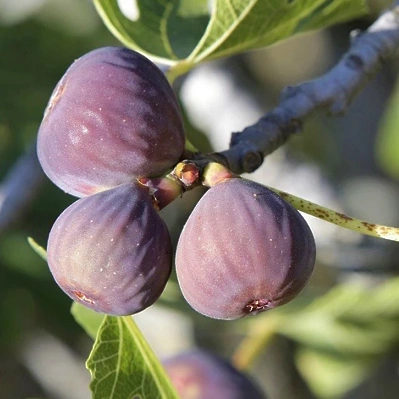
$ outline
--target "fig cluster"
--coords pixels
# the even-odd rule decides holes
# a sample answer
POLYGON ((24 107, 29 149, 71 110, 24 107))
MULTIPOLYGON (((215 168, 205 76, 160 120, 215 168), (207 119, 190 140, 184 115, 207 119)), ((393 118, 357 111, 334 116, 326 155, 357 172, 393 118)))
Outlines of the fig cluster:
POLYGON ((149 187, 139 183, 139 179, 161 176, 178 162, 183 153, 185 140, 181 113, 176 96, 162 72, 149 60, 137 52, 117 47, 105 47, 88 53, 74 62, 57 85, 46 108, 37 138, 37 150, 40 163, 47 176, 61 189, 80 198, 60 215, 50 232, 48 243, 48 262, 50 270, 59 286, 73 299, 99 312, 115 315, 128 315, 142 310, 154 303, 163 291, 171 272, 172 248, 169 232, 156 210, 154 197, 149 187))
POLYGON ((202 350, 194 350, 189 352, 183 353, 167 359, 163 361, 163 365, 173 385, 176 389, 181 399, 197 399, 212 398, 235 399, 266 399, 266 397, 258 386, 247 376, 236 369, 228 362, 220 357, 202 350))
MULTIPOLYGON (((160 199, 154 195, 156 183, 167 193, 169 179, 162 177, 184 157, 185 138, 182 117, 176 96, 161 70, 141 54, 124 48, 106 47, 88 53, 74 62, 57 85, 51 97, 38 133, 37 150, 40 162, 47 176, 61 189, 80 198, 60 215, 50 232, 48 243, 48 264, 55 281, 71 298, 99 312, 114 315, 129 315, 145 309, 158 299, 170 277, 173 251, 168 229, 156 210, 180 194, 181 189, 160 199)), ((235 319, 254 314, 285 304, 299 294, 311 276, 315 260, 315 243, 309 227, 299 212, 272 191, 258 184, 215 169, 211 187, 198 203, 184 226, 176 250, 176 274, 184 297, 193 308, 204 315, 218 319, 235 319)))

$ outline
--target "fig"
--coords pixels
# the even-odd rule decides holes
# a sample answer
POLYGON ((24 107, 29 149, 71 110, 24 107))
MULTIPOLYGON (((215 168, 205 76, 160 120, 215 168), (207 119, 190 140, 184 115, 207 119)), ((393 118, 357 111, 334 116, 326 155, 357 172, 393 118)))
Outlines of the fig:
POLYGON ((37 150, 40 163, 45 173, 58 187, 75 196, 82 197, 126 183, 142 177, 156 177, 162 175, 178 162, 184 150, 185 139, 181 113, 177 99, 165 76, 157 66, 141 54, 125 48, 115 47, 104 47, 90 52, 75 61, 68 69, 57 85, 49 101, 38 133, 37 150))
POLYGON ((313 271, 315 260, 315 244, 313 235, 307 223, 298 211, 271 190, 257 183, 240 178, 230 178, 210 188, 199 201, 187 221, 179 238, 176 253, 176 271, 179 284, 186 301, 197 311, 212 318, 231 320, 254 314, 285 304, 297 296, 307 283, 313 271))
POLYGON ((163 361, 163 365, 181 399, 203 399, 212 398, 235 399, 267 399, 262 392, 249 377, 235 369, 232 365, 222 358, 202 350, 194 350, 189 352, 180 354, 163 361))
POLYGON ((127 183, 78 200, 68 207, 58 218, 51 229, 48 241, 48 264, 53 277, 62 290, 74 300, 96 311, 112 315, 128 315, 136 313, 153 304, 161 294, 168 280, 171 271, 172 253, 171 239, 166 226, 154 207, 148 188, 137 183, 127 183))

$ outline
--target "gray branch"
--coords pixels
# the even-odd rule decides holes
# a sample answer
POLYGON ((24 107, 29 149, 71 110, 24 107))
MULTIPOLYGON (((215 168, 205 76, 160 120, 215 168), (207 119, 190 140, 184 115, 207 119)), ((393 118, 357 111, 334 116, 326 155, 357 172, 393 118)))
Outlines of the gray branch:
POLYGON ((287 88, 283 91, 279 105, 254 124, 237 133, 233 133, 230 144, 230 149, 219 153, 224 160, 226 165, 235 173, 253 172, 262 164, 264 157, 285 143, 290 136, 302 130, 303 121, 316 110, 323 109, 333 115, 341 114, 347 109, 353 98, 382 65, 386 61, 394 56, 399 47, 399 0, 393 3, 391 10, 386 11, 363 33, 354 35, 351 45, 348 51, 334 67, 324 75, 311 81, 287 88))

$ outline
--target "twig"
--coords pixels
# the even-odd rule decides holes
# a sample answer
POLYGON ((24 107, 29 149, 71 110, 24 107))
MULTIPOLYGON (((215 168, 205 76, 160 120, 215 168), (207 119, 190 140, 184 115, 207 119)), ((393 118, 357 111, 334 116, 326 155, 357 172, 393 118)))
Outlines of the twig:
POLYGON ((358 219, 322 206, 285 192, 271 187, 267 187, 283 198, 297 209, 303 212, 336 225, 368 236, 377 237, 398 242, 399 242, 399 228, 377 224, 370 222, 358 219))
POLYGON ((254 124, 237 133, 233 133, 230 145, 230 149, 219 153, 225 160, 224 164, 235 173, 253 172, 262 164, 264 157, 282 145, 293 134, 301 130, 304 119, 316 110, 323 108, 331 114, 336 115, 344 112, 356 94, 376 72, 380 68, 382 63, 393 57, 399 46, 399 1, 395 0, 390 10, 384 12, 369 28, 365 33, 355 35, 348 51, 336 65, 324 75, 311 81, 295 86, 286 88, 282 94, 280 104, 254 124))

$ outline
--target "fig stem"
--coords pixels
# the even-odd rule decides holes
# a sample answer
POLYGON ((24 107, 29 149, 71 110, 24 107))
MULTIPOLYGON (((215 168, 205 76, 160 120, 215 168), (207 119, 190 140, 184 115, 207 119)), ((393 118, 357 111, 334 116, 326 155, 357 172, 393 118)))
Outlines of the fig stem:
POLYGON ((399 241, 399 228, 377 224, 355 218, 339 212, 335 211, 312 202, 272 187, 267 187, 276 193, 298 210, 305 213, 341 227, 366 235, 394 241, 399 241))
POLYGON ((165 74, 170 84, 173 85, 174 81, 179 77, 186 74, 187 73, 195 66, 195 63, 186 60, 182 60, 178 62, 176 62, 172 65, 170 67, 166 72, 165 74))
POLYGON ((144 178, 138 179, 139 184, 146 186, 149 190, 150 194, 152 197, 154 206, 158 211, 164 208, 176 199, 182 195, 184 189, 178 179, 176 179, 173 175, 169 174, 164 177, 158 178, 144 178))
POLYGON ((203 185, 208 187, 212 187, 228 179, 233 178, 240 178, 240 176, 234 174, 222 164, 215 162, 209 162, 204 168, 202 172, 201 180, 203 185))
POLYGON ((195 153, 197 154, 192 154, 194 159, 187 159, 177 164, 170 174, 170 176, 178 180, 184 189, 186 191, 202 185, 210 188, 230 178, 240 178, 240 176, 234 174, 224 165, 222 163, 216 162, 210 158, 213 154, 207 154, 195 153))
MULTIPOLYGON (((382 225, 362 220, 328 208, 289 193, 264 185, 268 188, 273 191, 293 206, 298 210, 315 217, 336 225, 362 234, 376 237, 399 242, 399 228, 382 225)), ((189 165, 198 171, 198 177, 194 179, 186 189, 191 189, 201 184, 208 187, 212 187, 226 179, 237 177, 224 166, 205 157, 201 160, 187 160, 177 165, 189 165)), ((177 176, 175 171, 175 177, 182 182, 181 176, 177 176)), ((196 155, 200 159, 200 154, 196 155)), ((189 174, 192 175, 191 169, 189 174)))

